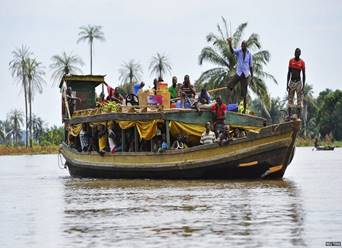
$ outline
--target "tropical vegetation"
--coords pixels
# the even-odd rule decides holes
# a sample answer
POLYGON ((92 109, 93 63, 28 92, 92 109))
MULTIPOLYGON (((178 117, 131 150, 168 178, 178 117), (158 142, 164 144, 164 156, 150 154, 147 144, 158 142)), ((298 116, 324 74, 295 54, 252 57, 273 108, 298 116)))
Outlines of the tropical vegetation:
MULTIPOLYGON (((247 26, 247 23, 243 23, 239 25, 234 33, 232 35, 228 27, 226 19, 222 17, 222 24, 218 24, 217 27, 218 33, 209 33, 206 38, 210 45, 202 49, 199 58, 199 64, 202 65, 206 62, 213 64, 215 67, 203 72, 196 83, 197 88, 202 88, 213 89, 227 86, 228 80, 235 74, 236 68, 236 60, 234 55, 230 50, 227 41, 228 37, 232 36, 232 47, 237 48, 240 46, 244 32, 247 26)), ((253 80, 249 80, 249 89, 260 99, 260 103, 264 105, 264 109, 269 109, 270 105, 270 98, 266 84, 266 80, 269 80, 277 84, 277 82, 274 76, 264 71, 264 66, 266 66, 270 59, 270 53, 266 50, 261 50, 261 42, 258 34, 252 33, 246 40, 247 48, 252 52, 253 68, 254 75, 253 80)), ((240 87, 236 87, 229 102, 238 102, 240 94, 240 87)), ((224 100, 227 95, 227 92, 221 91, 220 93, 224 100)))
POLYGON ((29 116, 29 126, 30 140, 29 138, 30 143, 30 147, 32 147, 32 138, 33 140, 32 133, 33 124, 32 121, 32 103, 34 99, 34 95, 36 91, 41 94, 43 90, 42 84, 46 84, 46 80, 42 77, 45 76, 45 72, 44 72, 42 67, 42 63, 37 60, 37 58, 27 58, 26 65, 26 73, 28 81, 28 94, 29 116))
POLYGON ((9 63, 9 68, 13 77, 19 82, 24 92, 25 110, 25 126, 26 134, 25 145, 27 148, 28 144, 28 119, 27 121, 28 115, 28 103, 27 98, 28 100, 27 84, 26 65, 27 60, 32 54, 32 53, 27 45, 23 45, 19 48, 15 49, 12 53, 13 58, 12 59, 9 63))
POLYGON ((128 62, 126 62, 122 64, 120 69, 119 70, 119 80, 121 81, 122 85, 121 87, 128 93, 129 92, 133 92, 133 86, 134 82, 140 81, 142 76, 143 70, 142 72, 142 67, 137 61, 136 63, 133 59, 128 62))
MULTIPOLYGON (((25 133, 22 129, 24 120, 23 112, 19 110, 15 109, 7 114, 7 119, 3 121, 0 120, 0 144, 8 146, 19 146, 24 144, 23 135, 24 137, 25 133)), ((58 145, 62 143, 64 139, 64 128, 55 126, 47 127, 46 123, 39 117, 33 114, 32 117, 32 124, 33 134, 32 139, 34 146, 38 145, 43 146, 51 146, 58 145)))
POLYGON ((171 65, 167 56, 163 54, 157 53, 156 55, 152 57, 149 67, 149 69, 151 73, 151 75, 154 75, 159 78, 163 79, 166 73, 171 73, 172 69, 171 65))
POLYGON ((51 77, 52 78, 54 82, 60 82, 63 76, 67 74, 73 74, 82 73, 82 71, 79 66, 83 66, 84 64, 83 60, 78 56, 73 54, 72 53, 68 54, 64 52, 60 55, 55 55, 51 57, 52 64, 51 62, 50 67, 50 69, 53 70, 51 77))
POLYGON ((37 58, 33 58, 33 54, 27 46, 22 45, 22 47, 17 49, 12 52, 13 58, 9 64, 9 68, 12 74, 12 76, 19 80, 24 91, 25 109, 25 128, 26 132, 25 139, 25 145, 28 146, 28 141, 30 137, 30 147, 32 147, 32 102, 34 98, 35 92, 42 93, 43 89, 42 84, 46 83, 44 78, 45 74, 41 62, 39 62, 37 58), (30 131, 30 136, 28 133, 28 128, 30 131), (29 121, 28 118, 28 112, 29 114, 29 121))
POLYGON ((102 26, 96 25, 89 25, 85 26, 82 26, 78 29, 82 30, 79 33, 79 37, 77 41, 77 43, 81 42, 82 41, 88 41, 90 48, 90 73, 92 76, 92 71, 93 51, 93 46, 94 40, 105 41, 105 39, 104 34, 102 30, 102 26))

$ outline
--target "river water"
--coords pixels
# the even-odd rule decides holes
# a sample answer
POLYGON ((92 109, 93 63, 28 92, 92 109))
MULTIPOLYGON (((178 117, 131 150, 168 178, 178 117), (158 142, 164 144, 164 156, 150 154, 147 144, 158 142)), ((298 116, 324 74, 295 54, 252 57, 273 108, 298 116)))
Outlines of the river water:
POLYGON ((69 177, 68 172, 58 168, 57 155, 15 156, 0 156, 0 247, 121 247, 304 247, 325 247, 326 242, 342 242, 342 150, 314 152, 309 148, 297 148, 294 159, 287 171, 283 180, 269 181, 201 181, 105 180, 75 179, 69 177))

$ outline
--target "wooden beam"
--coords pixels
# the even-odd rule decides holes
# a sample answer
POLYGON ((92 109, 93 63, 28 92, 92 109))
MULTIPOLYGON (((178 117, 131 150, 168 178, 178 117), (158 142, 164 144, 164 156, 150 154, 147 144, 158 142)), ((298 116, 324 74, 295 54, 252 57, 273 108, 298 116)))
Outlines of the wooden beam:
POLYGON ((121 136, 122 142, 121 140, 122 152, 126 151, 124 150, 125 148, 125 130, 123 129, 121 129, 121 136))
POLYGON ((169 150, 171 146, 170 141, 170 134, 169 125, 169 121, 167 120, 165 121, 166 131, 166 139, 168 147, 169 150))
POLYGON ((138 128, 134 127, 134 151, 137 152, 138 152, 138 147, 139 149, 138 142, 139 142, 138 139, 138 134, 137 129, 138 128))

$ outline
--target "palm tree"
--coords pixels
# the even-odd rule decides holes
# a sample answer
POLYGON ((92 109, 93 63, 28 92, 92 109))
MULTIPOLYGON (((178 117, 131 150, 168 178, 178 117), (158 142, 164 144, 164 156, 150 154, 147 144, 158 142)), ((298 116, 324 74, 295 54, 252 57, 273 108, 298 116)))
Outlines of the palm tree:
POLYGON ((82 71, 78 66, 78 65, 83 67, 84 63, 80 57, 71 53, 69 55, 64 52, 60 55, 56 55, 52 56, 51 61, 52 59, 52 64, 50 64, 50 69, 54 70, 52 74, 52 79, 56 82, 57 80, 57 82, 61 81, 61 80, 65 74, 71 74, 82 73, 82 71))
POLYGON ((105 41, 104 33, 101 31, 102 27, 103 26, 93 25, 89 25, 85 26, 82 26, 80 27, 79 38, 77 41, 78 44, 81 41, 88 41, 88 42, 90 46, 90 73, 92 76, 92 63, 93 47, 93 43, 95 39, 97 39, 101 41, 105 41))
POLYGON ((122 64, 120 69, 119 70, 119 79, 121 82, 123 86, 128 84, 128 87, 124 87, 128 91, 133 92, 133 83, 139 81, 140 81, 143 72, 142 71, 142 67, 137 61, 136 63, 133 59, 128 62, 129 63, 124 63, 122 64))
POLYGON ((308 128, 308 124, 311 119, 315 117, 309 114, 308 108, 311 106, 315 111, 315 113, 318 109, 318 107, 315 100, 313 95, 314 91, 313 90, 313 86, 307 83, 306 83, 304 87, 304 91, 303 108, 303 134, 305 138, 307 136, 308 128))
POLYGON ((32 121, 33 137, 37 143, 38 141, 39 143, 40 137, 44 131, 44 122, 41 118, 36 116, 37 115, 33 115, 32 121))
POLYGON ((22 111, 16 110, 12 110, 8 115, 8 117, 7 118, 10 125, 12 134, 15 140, 15 143, 18 144, 18 138, 20 138, 21 134, 21 126, 23 123, 23 115, 22 111))
POLYGON ((28 92, 29 114, 29 120, 30 142, 30 147, 32 147, 32 103, 34 95, 35 92, 38 91, 38 93, 42 93, 43 89, 41 84, 46 83, 45 79, 42 77, 46 74, 45 73, 42 68, 42 63, 37 60, 36 58, 32 59, 27 57, 26 62, 26 73, 28 80, 28 92))
POLYGON ((156 55, 152 57, 151 62, 149 66, 149 70, 151 70, 151 75, 155 74, 157 77, 162 78, 167 73, 171 73, 172 69, 171 64, 170 66, 169 60, 166 55, 162 55, 159 53, 156 54, 156 55))
POLYGON ((0 140, 4 143, 9 143, 10 141, 11 135, 12 137, 12 132, 11 125, 8 120, 4 120, 6 121, 0 121, 0 140))
POLYGON ((4 122, 0 120, 0 142, 6 141, 5 140, 5 132, 6 134, 5 128, 5 124, 4 122))
POLYGON ((28 57, 32 55, 32 53, 27 46, 23 45, 22 44, 21 48, 17 48, 16 50, 12 51, 13 58, 9 63, 9 68, 13 77, 18 79, 21 83, 22 88, 24 89, 25 111, 25 128, 26 132, 25 145, 27 148, 28 144, 28 125, 27 116, 28 108, 27 103, 28 105, 27 99, 28 95, 27 88, 28 88, 26 74, 25 76, 26 66, 26 62, 25 62, 28 57))
MULTIPOLYGON (((207 47, 203 48, 199 56, 199 64, 201 65, 205 62, 209 62, 217 66, 202 73, 196 84, 198 86, 203 87, 202 83, 209 89, 217 88, 226 86, 228 79, 235 74, 236 66, 236 60, 234 54, 231 53, 229 46, 226 40, 229 37, 226 19, 222 17, 223 24, 225 32, 223 32, 223 28, 218 24, 217 26, 219 34, 210 33, 205 39, 212 45, 207 47)), ((249 89, 253 92, 260 98, 262 103, 268 109, 270 104, 270 100, 265 81, 265 79, 269 79, 276 83, 277 83, 276 79, 270 74, 264 71, 263 68, 270 60, 270 53, 266 50, 261 50, 261 45, 258 34, 253 33, 246 39, 247 47, 254 52, 252 55, 254 76, 253 80, 249 82, 249 89)), ((247 23, 241 23, 232 36, 232 46, 235 48, 240 45, 242 36, 244 31, 247 26, 247 23)), ((233 98, 237 98, 239 91, 239 87, 234 91, 233 98)))

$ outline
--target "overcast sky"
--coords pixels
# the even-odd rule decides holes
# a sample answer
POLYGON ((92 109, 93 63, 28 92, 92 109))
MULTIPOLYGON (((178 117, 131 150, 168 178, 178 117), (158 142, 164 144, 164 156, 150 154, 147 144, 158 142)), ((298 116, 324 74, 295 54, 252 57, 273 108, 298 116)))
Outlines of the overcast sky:
MULTIPOLYGON (((82 69, 84 73, 89 73, 89 47, 87 43, 76 43, 80 26, 90 24, 101 25, 106 38, 105 42, 94 41, 93 74, 106 74, 106 81, 114 86, 119 84, 117 71, 122 63, 134 59, 143 65, 143 80, 150 85, 152 78, 148 70, 148 66, 152 56, 158 52, 163 53, 169 57, 173 70, 172 74, 181 79, 185 74, 189 74, 193 83, 201 73, 213 65, 207 64, 201 67, 198 63, 198 56, 202 48, 208 45, 205 38, 208 33, 216 31, 216 26, 223 16, 231 21, 233 31, 241 22, 249 22, 244 38, 254 32, 260 35, 263 48, 271 52, 271 60, 265 71, 274 75, 280 84, 266 82, 272 96, 284 96, 288 61, 292 56, 296 47, 302 48, 302 58, 306 61, 307 82, 313 85, 316 94, 326 88, 336 89, 341 87, 342 31, 342 1, 338 0, 265 1, 193 0, 78 0, 1 0, 0 15, 0 28, 1 32, 0 45, 0 120, 4 120, 9 111, 16 108, 24 111, 23 92, 8 70, 8 64, 12 57, 11 51, 26 43, 47 69, 47 84, 42 95, 36 95, 32 111, 44 119, 50 125, 61 125, 60 112, 60 97, 57 85, 52 85, 50 78, 51 72, 48 67, 51 62, 51 56, 64 52, 78 54, 86 64, 82 69)), ((170 83, 171 74, 164 78, 170 83)))

